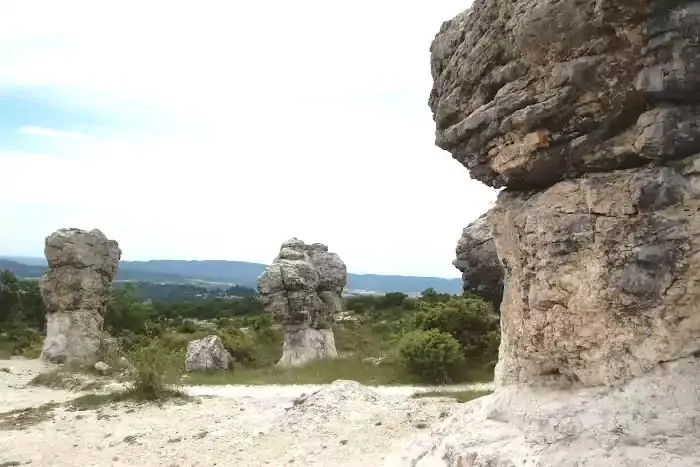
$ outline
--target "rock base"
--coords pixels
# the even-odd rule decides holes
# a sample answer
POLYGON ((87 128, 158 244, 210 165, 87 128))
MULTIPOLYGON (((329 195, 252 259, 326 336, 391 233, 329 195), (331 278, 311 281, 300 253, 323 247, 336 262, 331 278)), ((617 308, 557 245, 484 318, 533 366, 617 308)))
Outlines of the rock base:
POLYGON ((304 365, 316 360, 327 359, 337 359, 338 355, 335 345, 334 335, 332 329, 317 329, 304 326, 285 326, 285 337, 283 347, 283 354, 277 365, 281 367, 295 367, 304 365))
POLYGON ((540 387, 509 386, 498 389, 494 394, 474 401, 419 439, 412 440, 407 446, 387 458, 384 467, 513 467, 517 466, 540 467, 594 466, 599 467, 681 467, 700 466, 700 359, 692 357, 661 365, 650 374, 634 379, 622 387, 613 388, 607 387, 568 389, 540 387))
POLYGON ((87 360, 94 359, 100 346, 100 339, 103 323, 102 315, 93 311, 76 311, 69 313, 55 313, 47 314, 46 335, 40 359, 56 363, 74 360, 87 360))

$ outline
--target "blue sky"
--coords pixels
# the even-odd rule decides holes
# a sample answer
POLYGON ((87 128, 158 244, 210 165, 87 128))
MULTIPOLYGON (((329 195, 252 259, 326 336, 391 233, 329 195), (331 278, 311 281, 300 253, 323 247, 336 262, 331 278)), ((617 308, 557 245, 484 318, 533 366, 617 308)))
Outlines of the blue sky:
POLYGON ((44 237, 59 227, 99 228, 122 245, 124 259, 233 259, 268 263, 276 254, 280 243, 290 236, 326 243, 356 272, 459 276, 450 263, 462 228, 487 209, 496 194, 469 178, 468 171, 434 145, 434 127, 427 101, 431 86, 428 46, 442 23, 469 6, 464 1, 416 2, 361 0, 345 4, 313 0, 250 2, 172 2, 124 0, 113 4, 80 0, 2 0, 0 7, 0 161, 5 186, 0 195, 4 229, 0 229, 0 254, 42 255, 44 237))

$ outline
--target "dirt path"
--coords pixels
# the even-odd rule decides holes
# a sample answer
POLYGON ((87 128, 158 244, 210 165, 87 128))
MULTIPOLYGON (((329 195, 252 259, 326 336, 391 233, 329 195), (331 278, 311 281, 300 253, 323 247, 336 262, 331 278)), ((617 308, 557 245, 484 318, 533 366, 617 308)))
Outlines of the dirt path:
MULTIPOLYGON (((297 386, 195 386, 185 388, 197 401, 184 404, 168 403, 162 406, 110 405, 95 410, 77 411, 60 405, 30 412, 38 418, 19 431, 0 427, 0 464, 14 462, 24 465, 52 467, 86 466, 278 466, 282 465, 367 467, 381 464, 383 456, 400 446, 403 439, 446 417, 456 409, 457 404, 447 399, 412 399, 409 395, 427 388, 399 387, 368 388, 352 381, 339 381, 331 385, 297 386)), ((51 368, 36 361, 0 361, 0 368, 10 368, 10 372, 0 371, 0 412, 39 406, 51 401, 58 403, 77 397, 75 392, 26 387, 26 383, 36 374, 51 368)))

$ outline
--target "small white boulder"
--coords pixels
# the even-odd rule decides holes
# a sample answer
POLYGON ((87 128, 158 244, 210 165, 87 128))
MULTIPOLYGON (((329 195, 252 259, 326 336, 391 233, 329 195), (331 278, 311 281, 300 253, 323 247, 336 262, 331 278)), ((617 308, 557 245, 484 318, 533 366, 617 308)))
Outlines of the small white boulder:
POLYGON ((99 361, 94 364, 94 369, 98 372, 104 375, 109 373, 111 370, 111 366, 104 362, 100 361, 99 361))
POLYGON ((196 371, 204 371, 225 370, 229 368, 231 358, 228 352, 224 347, 219 337, 215 335, 211 335, 202 339, 191 341, 188 345, 186 356, 185 368, 187 372, 196 371))

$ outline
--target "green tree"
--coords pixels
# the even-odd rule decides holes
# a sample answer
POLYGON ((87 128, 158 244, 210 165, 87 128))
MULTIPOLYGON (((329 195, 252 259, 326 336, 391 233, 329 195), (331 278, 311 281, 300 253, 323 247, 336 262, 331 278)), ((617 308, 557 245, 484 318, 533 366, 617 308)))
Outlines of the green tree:
POLYGON ((40 293, 39 282, 35 280, 19 280, 19 286, 21 293, 22 317, 24 324, 39 331, 44 332, 46 325, 46 316, 45 307, 40 293))
POLYGON ((421 292, 421 299, 428 302, 434 302, 438 300, 439 296, 437 292, 436 292, 434 288, 430 287, 421 292))
POLYGON ((400 307, 406 299, 407 295, 403 293, 399 292, 390 292, 378 298, 377 307, 381 308, 400 307))
POLYGON ((419 310, 415 313, 413 322, 415 329, 426 330, 434 329, 451 335, 459 342, 465 357, 471 358, 480 357, 495 358, 498 352, 499 336, 499 317, 493 311, 490 304, 477 297, 454 297, 445 302, 424 302, 419 305, 419 310))
POLYGON ((124 331, 129 331, 138 334, 145 332, 146 328, 145 324, 149 317, 149 306, 139 301, 136 289, 132 284, 128 284, 118 289, 113 289, 104 318, 104 326, 106 330, 112 334, 118 334, 124 331))
POLYGON ((449 334, 433 329, 425 331, 421 330, 414 330, 404 335, 399 343, 399 353, 400 357, 409 371, 423 381, 431 383, 446 383, 452 380, 460 373, 464 364, 464 357, 461 351, 459 342, 449 334))
POLYGON ((22 317, 22 298, 18 280, 10 271, 2 271, 0 274, 0 332, 6 332, 20 324, 22 317))

